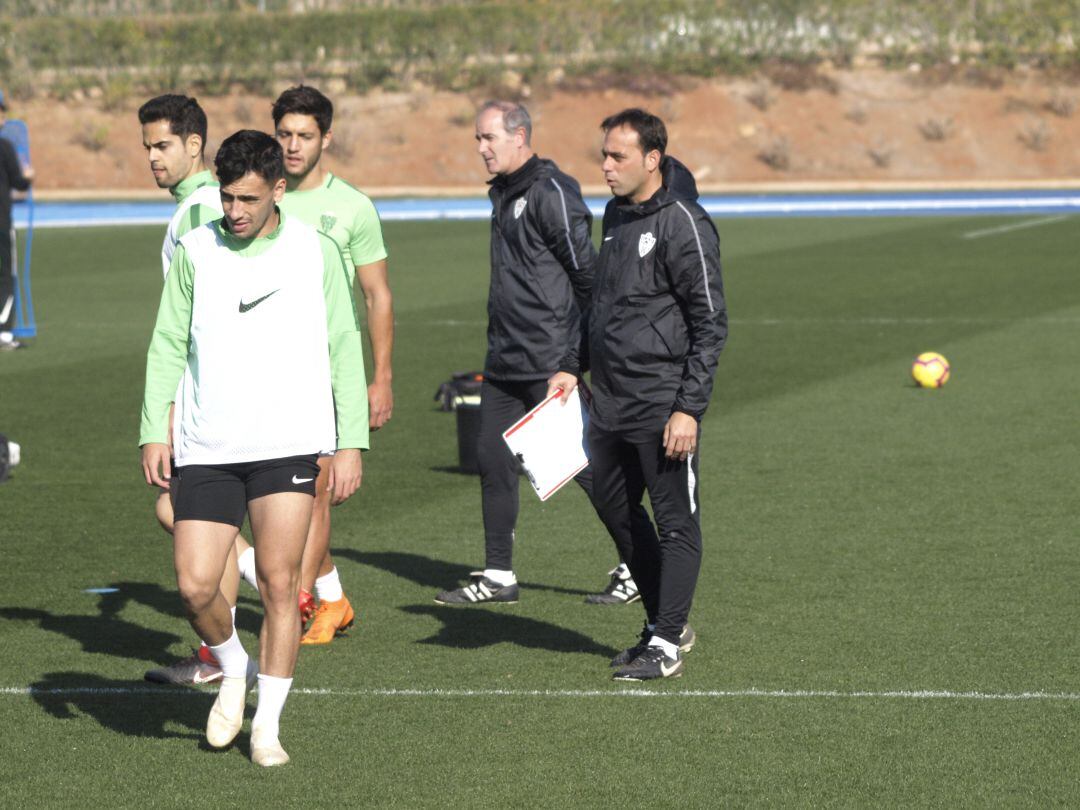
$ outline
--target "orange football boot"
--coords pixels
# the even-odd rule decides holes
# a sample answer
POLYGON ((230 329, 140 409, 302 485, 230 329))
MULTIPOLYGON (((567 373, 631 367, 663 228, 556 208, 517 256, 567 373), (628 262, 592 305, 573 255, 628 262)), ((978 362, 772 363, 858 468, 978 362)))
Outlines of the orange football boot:
POLYGON ((340 600, 331 602, 321 601, 315 613, 313 621, 301 640, 301 644, 307 645, 328 644, 339 634, 344 634, 354 622, 355 614, 347 598, 343 596, 340 600))

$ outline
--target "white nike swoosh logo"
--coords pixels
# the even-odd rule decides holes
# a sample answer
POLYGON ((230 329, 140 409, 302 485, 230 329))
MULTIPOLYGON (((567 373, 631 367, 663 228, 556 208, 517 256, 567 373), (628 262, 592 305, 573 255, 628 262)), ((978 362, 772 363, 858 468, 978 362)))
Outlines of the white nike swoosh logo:
POLYGON ((611 236, 608 236, 603 239, 604 242, 609 241, 615 237, 611 236))
POLYGON ((676 659, 676 663, 669 668, 665 663, 661 662, 661 670, 665 678, 675 671, 678 667, 678 662, 676 659))
POLYGON ((292 478, 292 484, 300 484, 309 482, 315 479, 311 478, 298 478, 295 474, 292 478))
POLYGON ((194 685, 209 683, 222 677, 219 669, 219 671, 213 674, 208 677, 204 677, 200 671, 195 672, 192 679, 194 685))

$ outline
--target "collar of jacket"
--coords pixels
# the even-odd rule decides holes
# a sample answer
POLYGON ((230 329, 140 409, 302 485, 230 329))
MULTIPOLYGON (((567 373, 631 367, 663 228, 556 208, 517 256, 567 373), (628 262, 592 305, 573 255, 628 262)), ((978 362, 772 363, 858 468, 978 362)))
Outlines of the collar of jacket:
POLYGON ((675 158, 665 154, 660 165, 662 185, 649 199, 641 203, 634 203, 625 197, 618 197, 614 200, 619 209, 631 213, 646 215, 681 200, 696 201, 699 197, 694 177, 687 167, 675 158))
POLYGON ((513 197, 527 189, 538 179, 542 171, 546 170, 550 162, 541 159, 534 153, 523 165, 513 172, 505 175, 498 175, 488 181, 492 193, 504 197, 513 197))

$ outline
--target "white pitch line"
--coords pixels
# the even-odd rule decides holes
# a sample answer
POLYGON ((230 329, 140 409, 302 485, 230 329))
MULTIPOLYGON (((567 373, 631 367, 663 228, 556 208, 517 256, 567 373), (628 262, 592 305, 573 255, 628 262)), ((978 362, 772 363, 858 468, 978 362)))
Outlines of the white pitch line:
POLYGON ((1068 214, 1029 220, 1016 223, 985 229, 966 232, 961 236, 965 239, 976 239, 1027 228, 1036 227, 1061 221, 1070 218, 1068 214))
MULTIPOLYGON (((1006 702, 1029 701, 1080 701, 1080 693, 1053 693, 1037 691, 1012 693, 936 690, 851 691, 786 689, 776 690, 761 689, 656 691, 640 688, 600 690, 416 689, 372 689, 298 688, 290 691, 292 695, 327 697, 389 698, 400 697, 431 698, 473 698, 506 697, 571 699, 582 698, 664 698, 730 699, 747 698, 772 699, 858 699, 992 701, 1006 702)), ((17 696, 72 698, 81 696, 144 695, 206 696, 210 692, 191 689, 170 689, 147 687, 72 687, 49 688, 25 687, 0 687, 0 696, 17 696)))

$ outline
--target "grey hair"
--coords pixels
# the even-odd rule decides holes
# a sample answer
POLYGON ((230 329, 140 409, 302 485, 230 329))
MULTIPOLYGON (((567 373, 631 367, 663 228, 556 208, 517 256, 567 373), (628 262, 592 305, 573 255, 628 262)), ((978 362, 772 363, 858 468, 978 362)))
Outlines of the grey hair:
POLYGON ((531 140, 532 126, 531 118, 526 108, 521 103, 501 100, 489 100, 482 105, 477 114, 478 116, 489 110, 497 110, 502 113, 503 125, 506 132, 512 134, 521 127, 525 130, 525 142, 528 146, 531 140))

